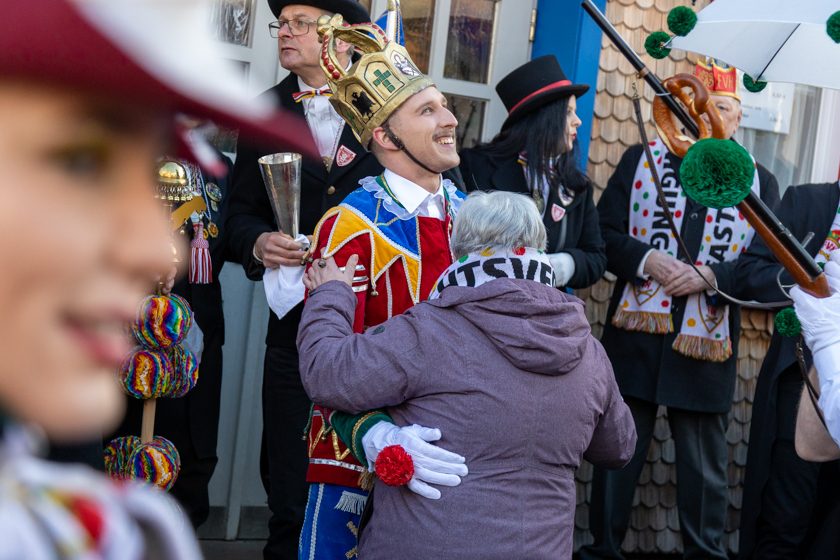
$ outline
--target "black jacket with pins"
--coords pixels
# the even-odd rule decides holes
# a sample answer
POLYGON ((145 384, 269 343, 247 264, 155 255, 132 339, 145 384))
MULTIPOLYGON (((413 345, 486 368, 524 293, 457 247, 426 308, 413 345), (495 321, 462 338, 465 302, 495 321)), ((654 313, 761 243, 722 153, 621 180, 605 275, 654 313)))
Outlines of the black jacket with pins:
MULTIPOLYGON (((578 194, 566 209, 562 220, 554 221, 551 216, 551 205, 555 203, 562 206, 556 192, 556 186, 552 186, 544 218, 548 238, 547 249, 548 253, 565 252, 571 255, 575 263, 575 271, 566 286, 580 290, 593 284, 604 274, 606 266, 605 248, 593 199, 593 190, 591 182, 585 192, 578 194)), ((491 154, 481 147, 462 150, 460 169, 468 191, 503 191, 530 194, 523 170, 516 157, 502 157, 491 154)))
MULTIPOLYGON (((287 151, 283 145, 255 145, 246 138, 239 138, 232 180, 232 191, 227 222, 228 242, 251 280, 261 280, 265 268, 253 258, 253 247, 261 233, 278 231, 257 161, 263 155, 287 151)), ((346 147, 356 156, 344 166, 334 162, 329 173, 320 158, 304 158, 302 163, 299 226, 301 234, 311 235, 324 212, 341 202, 345 197, 359 186, 360 179, 381 174, 383 169, 375 157, 361 146, 349 126, 344 126, 337 148, 346 147)), ((281 320, 271 313, 266 341, 266 345, 295 348, 297 331, 303 305, 299 304, 281 320)), ((304 118, 304 104, 294 102, 292 95, 299 90, 298 77, 293 73, 262 95, 274 96, 282 107, 304 118)), ((311 133, 307 133, 314 152, 318 153, 311 133)))
MULTIPOLYGON (((779 378, 787 370, 796 364, 795 348, 798 337, 784 337, 775 331, 759 374, 754 394, 746 473, 741 514, 740 558, 751 558, 755 545, 764 488, 769 477, 779 420, 777 405, 779 378)), ((809 254, 816 256, 829 232, 840 202, 840 189, 835 182, 791 187, 787 189, 778 211, 778 218, 791 232, 796 239, 803 239, 810 233, 815 234, 804 247, 809 254)), ((777 277, 783 285, 791 285, 793 280, 762 240, 756 237, 747 252, 738 260, 735 279, 741 293, 762 302, 787 301, 787 297, 778 286, 777 277)), ((817 516, 810 522, 816 528, 822 520, 817 516)), ((805 356, 808 368, 812 360, 806 347, 805 356)))

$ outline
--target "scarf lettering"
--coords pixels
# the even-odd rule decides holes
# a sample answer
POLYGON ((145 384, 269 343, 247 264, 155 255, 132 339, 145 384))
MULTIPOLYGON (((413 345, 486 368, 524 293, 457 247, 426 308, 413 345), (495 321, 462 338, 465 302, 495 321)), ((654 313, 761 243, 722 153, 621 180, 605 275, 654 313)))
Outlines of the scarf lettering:
POLYGON ((482 268, 485 274, 491 277, 496 278, 503 278, 507 276, 503 270, 496 268, 497 265, 505 264, 506 259, 502 258, 490 258, 492 259, 485 260, 482 264, 482 268))
MULTIPOLYGON (((734 236, 734 228, 729 226, 734 225, 735 216, 732 213, 718 210, 716 213, 715 225, 713 231, 713 239, 718 243, 712 243, 709 249, 709 257, 719 262, 724 262, 726 259, 727 251, 730 247, 734 236), (722 220, 732 222, 731 224, 721 225, 722 220)), ((707 211, 711 214, 714 210, 707 211)))
MULTIPOLYGON (((671 242, 671 233, 668 221, 663 208, 660 203, 659 198, 654 195, 655 199, 655 206, 653 214, 653 219, 651 227, 652 233, 651 232, 650 244, 658 250, 666 251, 671 242)), ((663 165, 661 179, 665 201, 671 214, 674 215, 678 205, 678 199, 682 188, 677 180, 676 174, 670 166, 670 158, 666 159, 667 164, 663 165)), ((675 218, 675 224, 679 228, 681 223, 680 216, 678 214, 675 218)))
POLYGON ((547 256, 544 252, 529 248, 519 248, 509 249, 498 247, 489 247, 478 253, 470 253, 451 265, 440 277, 429 299, 436 299, 444 289, 450 286, 477 287, 496 279, 504 278, 535 281, 553 287, 554 283, 554 271, 547 256))

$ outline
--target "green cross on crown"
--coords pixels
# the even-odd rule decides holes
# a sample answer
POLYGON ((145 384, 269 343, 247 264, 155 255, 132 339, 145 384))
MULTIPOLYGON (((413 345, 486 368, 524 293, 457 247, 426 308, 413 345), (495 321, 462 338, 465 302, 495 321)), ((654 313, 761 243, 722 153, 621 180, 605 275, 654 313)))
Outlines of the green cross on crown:
POLYGON ((383 73, 378 69, 373 72, 377 79, 372 83, 376 86, 383 85, 387 88, 389 92, 394 92, 396 88, 392 85, 388 79, 392 74, 387 70, 383 73))

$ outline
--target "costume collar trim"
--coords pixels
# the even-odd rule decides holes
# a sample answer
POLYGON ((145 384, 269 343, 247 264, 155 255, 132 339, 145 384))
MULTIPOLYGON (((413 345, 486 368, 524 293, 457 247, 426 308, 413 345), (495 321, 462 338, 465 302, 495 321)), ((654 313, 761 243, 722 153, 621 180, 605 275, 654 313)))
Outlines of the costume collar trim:
MULTIPOLYGON (((383 208, 400 220, 409 220, 415 218, 419 213, 419 206, 430 193, 417 185, 395 174, 391 175, 415 188, 421 190, 426 195, 410 210, 399 193, 395 191, 390 176, 384 180, 385 174, 378 177, 366 177, 359 182, 361 188, 373 195, 375 199, 382 201, 383 208)), ((463 200, 464 195, 460 193, 451 180, 442 177, 441 188, 445 201, 446 212, 452 220, 457 213, 463 200)))

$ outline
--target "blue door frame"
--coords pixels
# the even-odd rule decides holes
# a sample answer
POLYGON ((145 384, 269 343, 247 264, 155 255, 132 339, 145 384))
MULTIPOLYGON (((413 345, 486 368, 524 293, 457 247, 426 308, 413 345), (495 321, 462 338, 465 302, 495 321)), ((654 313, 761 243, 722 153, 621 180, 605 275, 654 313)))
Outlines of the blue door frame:
MULTIPOLYGON (((587 161, 594 110, 595 93, 601 47, 601 31, 581 7, 579 0, 539 0, 537 7, 537 18, 534 44, 532 48, 532 58, 552 54, 556 56, 567 76, 572 82, 589 84, 591 89, 577 101, 577 112, 582 121, 578 136, 578 140, 584 169, 587 161)), ((605 11, 606 0, 593 0, 600 10, 605 11)))

